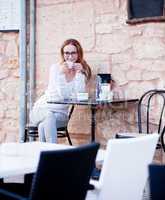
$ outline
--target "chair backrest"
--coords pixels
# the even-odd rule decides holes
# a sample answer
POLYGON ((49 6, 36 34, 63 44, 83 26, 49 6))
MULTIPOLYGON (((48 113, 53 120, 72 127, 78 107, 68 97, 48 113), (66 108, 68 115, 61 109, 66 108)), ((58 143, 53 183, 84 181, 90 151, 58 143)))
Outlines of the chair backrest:
POLYGON ((149 175, 150 179, 149 177, 150 188, 151 200, 164 200, 165 198, 165 165, 159 165, 153 164, 149 166, 149 175))
POLYGON ((91 174, 95 163, 95 159, 99 145, 98 143, 90 143, 92 144, 85 145, 70 149, 65 150, 53 151, 46 151, 41 153, 38 168, 33 181, 30 199, 35 200, 50 200, 55 199, 64 200, 68 199, 77 200, 84 200, 85 198, 88 187, 91 174))
POLYGON ((132 200, 130 199, 137 200, 141 200, 143 192, 148 175, 148 166, 152 161, 158 139, 158 134, 149 134, 149 135, 133 138, 118 140, 120 139, 112 139, 108 141, 107 148, 103 165, 100 177, 99 184, 101 188, 99 194, 99 200, 132 200))
POLYGON ((149 133, 156 132, 161 133, 163 125, 163 121, 162 123, 163 118, 165 118, 165 90, 161 90, 153 89, 155 90, 150 90, 143 94, 139 101, 138 106, 138 123, 139 133, 149 133), (153 131, 153 127, 150 126, 153 124, 157 124, 158 128, 156 128, 158 129, 153 131), (156 119, 154 123, 153 121, 153 117, 154 118, 156 119))
POLYGON ((164 151, 165 153, 165 143, 164 139, 165 131, 165 125, 161 133, 160 138, 161 143, 164 151))

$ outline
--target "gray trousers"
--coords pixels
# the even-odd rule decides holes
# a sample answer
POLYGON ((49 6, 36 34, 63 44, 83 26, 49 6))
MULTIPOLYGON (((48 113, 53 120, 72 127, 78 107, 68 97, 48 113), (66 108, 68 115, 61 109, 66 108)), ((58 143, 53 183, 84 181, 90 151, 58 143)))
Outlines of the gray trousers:
POLYGON ((62 113, 55 112, 49 111, 43 121, 39 123, 38 127, 39 139, 40 141, 45 142, 57 143, 57 128, 59 128, 67 125, 68 121, 68 116, 62 113))
POLYGON ((59 128, 67 125, 68 121, 68 117, 66 114, 58 112, 48 110, 47 108, 43 107, 34 107, 30 113, 30 123, 31 125, 38 126, 39 140, 42 142, 49 142, 56 143, 57 141, 57 128, 59 128))

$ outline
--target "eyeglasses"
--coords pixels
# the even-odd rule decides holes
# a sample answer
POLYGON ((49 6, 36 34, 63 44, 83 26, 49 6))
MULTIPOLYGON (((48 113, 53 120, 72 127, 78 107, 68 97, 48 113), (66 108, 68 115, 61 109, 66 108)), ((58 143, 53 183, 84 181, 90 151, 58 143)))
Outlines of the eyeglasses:
POLYGON ((77 55, 77 52, 75 51, 71 52, 64 52, 65 57, 66 56, 70 56, 69 55, 73 56, 77 55))

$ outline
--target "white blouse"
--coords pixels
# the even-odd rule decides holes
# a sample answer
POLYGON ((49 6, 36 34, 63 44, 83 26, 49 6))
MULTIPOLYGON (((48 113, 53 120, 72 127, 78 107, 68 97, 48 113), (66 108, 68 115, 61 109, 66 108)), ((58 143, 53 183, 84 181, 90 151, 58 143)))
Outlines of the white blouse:
POLYGON ((85 75, 80 72, 76 74, 73 80, 69 82, 66 81, 65 75, 61 72, 61 68, 60 64, 55 64, 50 67, 49 76, 49 81, 47 90, 46 90, 44 95, 40 97, 40 99, 35 103, 34 107, 45 107, 49 110, 56 112, 60 112, 66 114, 68 114, 68 111, 69 105, 59 104, 48 104, 47 101, 52 100, 60 100, 67 99, 71 97, 75 97, 77 92, 85 92, 86 85, 85 82, 85 75))

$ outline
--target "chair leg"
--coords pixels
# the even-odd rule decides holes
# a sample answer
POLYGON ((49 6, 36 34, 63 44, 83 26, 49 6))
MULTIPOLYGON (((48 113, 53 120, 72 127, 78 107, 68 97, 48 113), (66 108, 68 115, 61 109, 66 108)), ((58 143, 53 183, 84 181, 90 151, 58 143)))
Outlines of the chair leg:
POLYGON ((26 127, 25 130, 24 135, 25 133, 24 138, 24 142, 27 142, 27 131, 28 131, 26 127))
POLYGON ((66 135, 68 139, 69 144, 72 145, 72 142, 69 134, 67 128, 66 130, 66 135))
POLYGON ((165 145, 164 141, 165 129, 165 125, 160 136, 160 140, 161 144, 162 147, 164 152, 165 152, 165 145))
POLYGON ((25 129, 24 143, 25 142, 30 141, 28 142, 35 141, 36 141, 36 139, 38 136, 38 128, 34 126, 27 126, 25 129))
MULTIPOLYGON (((25 130, 25 141, 26 143, 27 139, 30 141, 36 141, 36 137, 38 137, 38 130, 34 130, 34 127, 30 127, 26 129, 25 130)), ((67 128, 65 129, 66 135, 65 133, 66 136, 64 137, 67 137, 69 144, 72 145, 72 142, 69 134, 67 128)))

